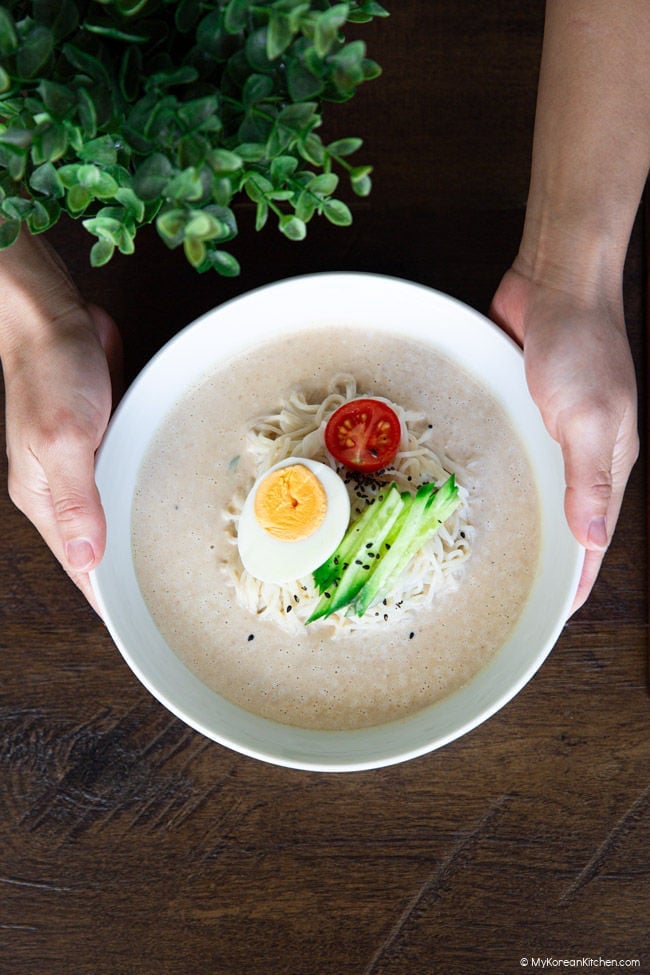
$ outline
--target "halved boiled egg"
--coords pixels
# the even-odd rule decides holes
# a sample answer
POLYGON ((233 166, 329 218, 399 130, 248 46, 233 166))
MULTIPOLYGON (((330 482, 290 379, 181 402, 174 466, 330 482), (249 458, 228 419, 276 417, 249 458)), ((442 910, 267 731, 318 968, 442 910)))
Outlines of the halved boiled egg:
POLYGON ((276 464, 257 479, 244 504, 238 524, 238 548, 244 568, 260 581, 279 583, 300 579, 321 565, 337 547, 348 527, 350 516, 350 503, 347 489, 338 474, 325 464, 309 459, 291 457, 276 464))

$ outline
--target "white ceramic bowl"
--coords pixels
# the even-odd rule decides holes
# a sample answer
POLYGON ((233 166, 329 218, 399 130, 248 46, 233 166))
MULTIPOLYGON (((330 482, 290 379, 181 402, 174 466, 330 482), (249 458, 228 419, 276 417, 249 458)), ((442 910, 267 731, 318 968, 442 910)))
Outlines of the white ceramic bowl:
POLYGON ((322 771, 352 771, 380 767, 422 755, 467 733, 507 703, 532 677, 554 645, 569 614, 584 555, 567 528, 563 512, 563 471, 560 450, 547 434, 527 390, 521 352, 496 326, 467 306, 436 291, 407 281, 376 275, 345 273, 311 275, 287 280, 253 291, 218 307, 181 331, 154 357, 127 392, 113 418, 98 457, 96 474, 108 521, 108 550, 91 580, 108 630, 132 671, 161 703, 194 729, 235 751, 283 766, 322 771), (286 726, 251 714, 214 693, 184 666, 159 633, 140 592, 133 565, 131 546, 131 505, 140 464, 152 436, 169 407, 213 366, 270 336, 325 325, 367 326, 371 317, 372 328, 425 341, 478 377, 505 409, 527 445, 540 490, 542 547, 539 567, 530 598, 509 640, 470 682, 452 695, 406 719, 356 731, 315 731, 286 726))

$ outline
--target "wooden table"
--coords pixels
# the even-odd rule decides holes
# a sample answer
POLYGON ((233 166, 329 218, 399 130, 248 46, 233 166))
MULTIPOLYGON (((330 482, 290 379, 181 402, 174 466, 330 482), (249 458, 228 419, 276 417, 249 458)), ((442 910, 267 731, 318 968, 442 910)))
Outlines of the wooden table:
MULTIPOLYGON (((400 975, 515 973, 539 959, 640 959, 635 971, 650 972, 650 783, 650 699, 647 688, 644 456, 634 471, 616 535, 592 598, 570 621, 542 669, 510 705, 465 738, 419 760, 378 771, 341 775, 290 771, 238 756, 191 731, 154 701, 129 671, 104 629, 26 521, 2 492, 0 551, 0 972, 5 975, 400 975)), ((256 236, 242 207, 238 253, 245 269, 236 281, 196 275, 152 234, 139 238, 137 254, 94 272, 87 267, 87 238, 77 225, 60 226, 52 236, 87 297, 106 305, 123 328, 130 378, 179 327, 226 298, 273 279, 307 271, 357 269, 400 275, 439 288, 484 311, 518 244, 525 200, 543 12, 543 0, 488 4, 478 0, 399 0, 390 19, 363 30, 371 53, 384 67, 384 76, 328 115, 331 135, 364 134, 363 160, 376 165, 373 197, 355 204, 355 224, 347 231, 313 223, 305 243, 284 242, 272 229, 256 236)), ((643 220, 639 219, 630 248, 624 296, 643 395, 645 380, 643 325, 646 282, 643 220)))

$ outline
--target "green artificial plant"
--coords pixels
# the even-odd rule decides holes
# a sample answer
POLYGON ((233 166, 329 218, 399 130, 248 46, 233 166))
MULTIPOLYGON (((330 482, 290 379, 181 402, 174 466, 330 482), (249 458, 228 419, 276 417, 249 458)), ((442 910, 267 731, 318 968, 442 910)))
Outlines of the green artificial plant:
POLYGON ((232 205, 239 197, 253 200, 256 229, 260 230, 271 216, 286 237, 300 241, 313 214, 322 214, 336 226, 351 222, 349 206, 335 196, 341 173, 360 197, 370 193, 370 166, 351 164, 349 157, 361 146, 361 138, 342 138, 326 144, 319 135, 323 103, 349 100, 359 84, 380 74, 379 66, 367 57, 363 40, 345 40, 346 24, 363 23, 388 13, 376 0, 52 0, 10 0, 0 7, 0 248, 12 244, 24 222, 33 234, 47 230, 65 213, 80 219, 96 240, 89 255, 93 267, 108 263, 115 251, 131 254, 138 228, 152 221, 168 247, 183 246, 188 261, 201 272, 211 268, 226 276, 239 273, 239 262, 224 246, 238 234, 232 205))

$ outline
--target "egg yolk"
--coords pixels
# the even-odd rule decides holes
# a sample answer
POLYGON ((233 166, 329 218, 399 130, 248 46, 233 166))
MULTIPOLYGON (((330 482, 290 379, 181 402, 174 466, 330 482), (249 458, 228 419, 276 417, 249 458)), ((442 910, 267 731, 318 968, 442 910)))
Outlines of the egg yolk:
POLYGON ((293 541, 307 537, 314 533, 324 520, 327 510, 327 496, 322 484, 312 471, 304 465, 290 465, 271 472, 261 481, 255 494, 254 505, 255 516, 261 527, 274 537, 282 540, 293 541))

